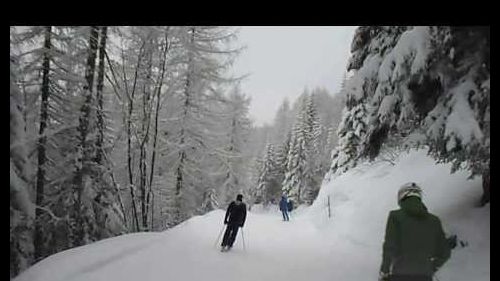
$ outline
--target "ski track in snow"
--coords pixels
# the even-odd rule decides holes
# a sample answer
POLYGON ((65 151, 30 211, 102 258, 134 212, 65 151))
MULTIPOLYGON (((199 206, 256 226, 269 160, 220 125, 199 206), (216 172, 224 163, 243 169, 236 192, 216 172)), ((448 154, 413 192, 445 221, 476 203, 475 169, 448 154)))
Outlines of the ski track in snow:
POLYGON ((154 245, 158 243, 157 238, 156 240, 150 241, 136 245, 125 250, 121 251, 102 260, 98 260, 88 265, 83 267, 79 270, 70 275, 65 277, 71 280, 73 278, 88 272, 97 271, 115 262, 119 261, 120 258, 123 258, 129 255, 133 255, 137 253, 145 250, 154 245))
MULTIPOLYGON (((249 212, 243 233, 245 239, 246 251, 242 246, 241 227, 232 250, 225 253, 220 252, 220 243, 222 235, 215 248, 214 243, 222 228, 224 211, 215 211, 204 217, 197 217, 186 222, 177 228, 161 233, 151 241, 128 245, 112 245, 113 248, 122 247, 119 251, 98 259, 81 267, 74 267, 75 270, 63 273, 53 272, 50 280, 56 281, 113 280, 123 281, 134 280, 146 281, 151 280, 250 280, 254 281, 259 280, 340 280, 346 278, 344 270, 338 271, 334 269, 358 263, 355 258, 339 248, 333 251, 334 244, 325 245, 325 240, 311 222, 292 213, 290 221, 284 223, 280 212, 255 213, 249 212), (342 276, 334 277, 342 271, 342 276)), ((16 281, 29 280, 47 280, 48 274, 16 279, 16 281)), ((357 270, 353 270, 352 280, 356 280, 357 270)), ((68 263, 74 257, 68 253, 68 263)), ((85 255, 86 251, 78 255, 85 255)))
MULTIPOLYGON (((241 228, 232 250, 224 254, 219 251, 220 239, 214 248, 214 243, 222 228, 223 212, 215 212, 207 221, 199 220, 189 223, 185 227, 194 231, 183 231, 183 235, 190 234, 182 240, 187 244, 177 243, 173 244, 166 234, 163 241, 158 241, 155 247, 151 247, 151 251, 145 251, 136 253, 114 262, 113 268, 128 268, 129 273, 122 272, 115 272, 118 276, 110 276, 108 267, 99 268, 85 275, 80 275, 76 280, 139 280, 134 278, 127 278, 138 272, 142 272, 141 280, 159 280, 158 276, 165 276, 165 280, 317 280, 332 280, 331 268, 335 267, 332 263, 332 254, 317 237, 317 233, 313 225, 307 221, 293 218, 288 222, 282 222, 280 212, 264 214, 257 214, 249 213, 243 233, 245 240, 246 252, 243 247, 241 228), (183 252, 184 260, 162 260, 166 252, 183 252), (135 263, 131 269, 128 261, 135 263)), ((175 229, 171 235, 176 236, 175 229)))

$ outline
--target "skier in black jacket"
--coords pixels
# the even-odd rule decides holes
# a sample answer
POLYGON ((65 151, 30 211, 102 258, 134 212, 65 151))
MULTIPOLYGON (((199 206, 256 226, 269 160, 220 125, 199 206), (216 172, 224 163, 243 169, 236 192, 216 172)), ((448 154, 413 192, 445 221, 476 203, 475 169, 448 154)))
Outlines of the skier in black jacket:
POLYGON ((236 201, 231 202, 229 205, 225 215, 224 222, 227 226, 223 239, 221 246, 222 246, 221 251, 227 251, 232 248, 234 242, 238 232, 238 227, 243 227, 246 219, 246 205, 242 201, 243 196, 241 194, 237 194, 236 201))

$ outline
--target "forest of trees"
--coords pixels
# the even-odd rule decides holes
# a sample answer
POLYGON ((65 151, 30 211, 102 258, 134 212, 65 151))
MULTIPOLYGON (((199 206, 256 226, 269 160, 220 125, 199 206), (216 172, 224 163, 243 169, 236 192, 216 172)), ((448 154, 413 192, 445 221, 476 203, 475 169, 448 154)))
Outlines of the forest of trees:
POLYGON ((464 168, 473 176, 482 176, 484 193, 480 205, 489 203, 490 116, 489 27, 453 27, 365 26, 357 29, 352 42, 350 58, 338 94, 321 88, 305 89, 295 101, 283 100, 272 123, 256 127, 249 117, 250 98, 240 88, 241 77, 231 77, 228 71, 242 49, 236 44, 237 30, 230 27, 180 26, 116 27, 98 26, 82 27, 36 26, 10 28, 10 267, 11 277, 43 258, 63 250, 125 233, 166 230, 190 218, 226 206, 240 192, 250 204, 267 204, 285 194, 297 204, 312 205, 324 180, 329 180, 362 162, 399 154, 403 150, 424 147, 438 162, 452 162, 452 172, 464 168))
POLYGON ((305 204, 310 205, 315 199, 325 175, 328 171, 331 161, 331 152, 337 142, 337 137, 335 133, 340 122, 345 102, 344 82, 342 83, 341 90, 333 95, 323 88, 316 88, 310 91, 305 89, 292 106, 286 98, 280 106, 272 124, 259 128, 261 134, 257 134, 260 152, 254 172, 257 183, 253 185, 252 194, 252 203, 260 203, 267 205, 273 199, 278 201, 283 193, 297 204, 305 204))
POLYGON ((194 215, 202 214, 228 202, 236 194, 248 189, 246 162, 248 157, 247 144, 252 125, 248 115, 249 99, 239 88, 239 77, 231 77, 226 73, 241 49, 234 44, 238 31, 229 27, 162 26, 138 27, 111 27, 101 26, 79 27, 38 26, 34 27, 10 27, 10 113, 11 183, 10 210, 11 277, 36 261, 62 250, 129 232, 162 230, 175 225, 194 215))

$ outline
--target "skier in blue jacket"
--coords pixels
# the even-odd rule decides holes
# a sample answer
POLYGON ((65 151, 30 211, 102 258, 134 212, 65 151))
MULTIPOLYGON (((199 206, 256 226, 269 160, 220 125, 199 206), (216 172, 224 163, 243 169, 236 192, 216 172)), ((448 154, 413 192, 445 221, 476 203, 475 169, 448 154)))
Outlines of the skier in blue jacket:
POLYGON ((283 195, 280 202, 279 203, 280 210, 282 213, 284 222, 285 221, 289 221, 288 210, 288 201, 285 195, 283 195))

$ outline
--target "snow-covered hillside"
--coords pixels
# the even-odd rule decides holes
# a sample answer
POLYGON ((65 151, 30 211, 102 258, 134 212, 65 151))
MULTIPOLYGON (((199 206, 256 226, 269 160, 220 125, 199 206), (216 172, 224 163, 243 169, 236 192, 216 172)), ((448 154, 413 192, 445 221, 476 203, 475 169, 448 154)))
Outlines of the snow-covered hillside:
POLYGON ((317 199, 311 207, 299 209, 292 213, 291 222, 282 222, 280 213, 275 209, 265 212, 256 208, 248 216, 244 230, 245 248, 240 234, 232 251, 225 253, 220 253, 214 244, 221 230, 224 212, 219 210, 189 220, 171 230, 160 233, 138 233, 109 239, 56 254, 45 259, 18 276, 14 281, 84 281, 173 280, 177 281, 192 280, 216 281, 231 280, 287 280, 344 280, 349 281, 376 280, 381 259, 381 250, 386 219, 389 210, 397 207, 396 194, 400 185, 411 180, 420 184, 424 191, 424 201, 431 212, 440 217, 447 233, 456 233, 460 239, 469 242, 467 247, 454 249, 450 260, 438 273, 439 281, 490 281, 490 212, 489 205, 483 208, 473 207, 482 193, 479 180, 467 180, 467 172, 449 175, 449 165, 437 165, 422 150, 408 154, 403 154, 394 166, 387 163, 362 166, 324 184, 317 199), (326 203, 329 195, 332 217, 328 218, 326 203))
POLYGON ((372 165, 363 165, 324 183, 317 199, 301 218, 311 220, 324 234, 329 236, 329 247, 342 247, 363 261, 364 271, 368 271, 367 276, 358 280, 367 280, 368 276, 377 274, 381 257, 381 248, 388 214, 390 210, 397 208, 397 191, 402 184, 412 181, 418 183, 423 189, 423 200, 430 212, 440 217, 447 234, 457 234, 459 239, 468 242, 468 246, 454 249, 451 258, 438 273, 439 280, 489 280, 490 264, 490 206, 479 208, 475 207, 481 195, 481 179, 467 180, 468 172, 464 171, 450 175, 450 165, 435 164, 434 160, 427 156, 424 150, 401 154, 394 167, 384 162, 372 165), (328 219, 327 204, 328 195, 330 199, 332 218, 328 219))

